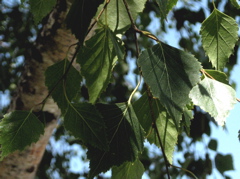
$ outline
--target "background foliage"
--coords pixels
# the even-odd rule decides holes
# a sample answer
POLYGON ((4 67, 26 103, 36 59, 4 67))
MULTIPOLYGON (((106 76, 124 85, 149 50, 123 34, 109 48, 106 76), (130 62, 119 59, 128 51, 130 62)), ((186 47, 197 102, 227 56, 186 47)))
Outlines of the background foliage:
MULTIPOLYGON (((204 178, 212 173, 213 165, 225 177, 224 172, 233 169, 232 156, 218 153, 216 140, 210 140, 209 149, 215 151, 216 156, 214 161, 210 160, 208 151, 201 157, 197 157, 192 150, 187 150, 198 141, 202 140, 204 134, 210 137, 211 133, 210 123, 218 123, 223 125, 228 112, 236 101, 235 91, 231 88, 227 79, 236 63, 238 46, 234 46, 238 39, 237 27, 239 23, 234 20, 238 18, 238 4, 234 1, 207 1, 203 8, 198 0, 179 2, 183 5, 172 9, 178 1, 145 1, 129 1, 129 8, 136 23, 142 34, 138 39, 140 49, 144 50, 137 61, 138 53, 135 47, 134 30, 123 2, 112 0, 106 12, 100 17, 99 28, 95 34, 78 53, 77 60, 82 68, 81 74, 72 66, 66 78, 56 86, 52 95, 65 117, 51 139, 39 169, 38 178, 50 178, 57 176, 64 178, 77 178, 81 176, 95 176, 115 165, 112 170, 113 178, 124 177, 140 177, 144 171, 151 178, 166 178, 168 174, 172 177, 192 176, 191 174, 173 167, 165 168, 165 164, 172 164, 172 153, 176 144, 175 153, 181 153, 185 159, 174 164, 190 171, 200 178, 204 178), (162 41, 171 29, 175 29, 180 35, 179 50, 164 43, 157 44, 148 38, 152 34, 148 33, 151 21, 157 19, 160 24, 158 31, 152 32, 162 41), (69 162, 74 156, 74 148, 80 145, 84 151, 88 148, 87 155, 90 160, 90 174, 88 170, 75 173, 71 172, 69 162), (130 104, 129 97, 138 79, 139 72, 137 66, 130 78, 136 78, 135 84, 129 84, 127 80, 129 70, 133 61, 140 66, 146 84, 141 85, 137 94, 143 94, 139 100, 137 95, 132 96, 134 103, 130 104), (142 142, 144 137, 151 143, 159 147, 163 146, 165 152, 152 154, 150 145, 142 142), (60 141, 67 146, 61 153, 53 150, 60 141), (202 40, 194 28, 201 25, 202 40), (202 71, 202 78, 200 83, 199 72, 201 66, 206 69, 202 71), (221 100, 224 106, 217 99, 222 96, 224 90, 225 97, 221 100), (188 96, 189 92, 194 104, 199 106, 193 106, 188 96), (163 144, 159 143, 158 134, 160 134, 163 144), (87 80, 81 83, 82 76, 87 80), (120 152, 116 145, 122 146, 120 152), (217 70, 208 70, 214 66, 217 70), (64 94, 60 99, 58 93, 64 94), (93 104, 102 102, 109 104, 93 104), (76 130, 76 125, 82 127, 76 130), (153 98, 149 99, 152 95, 158 99, 153 98)), ((29 5, 25 3, 20 5, 16 2, 1 2, 1 27, 0 32, 1 44, 0 67, 1 77, 0 90, 12 96, 24 65, 24 61, 41 25, 40 21, 51 9, 57 1, 53 0, 48 3, 29 1, 33 16, 29 11, 29 5)), ((81 21, 83 13, 76 19, 77 7, 81 7, 83 1, 76 1, 67 18, 67 25, 72 31, 82 44, 92 17, 100 12, 103 7, 99 2, 92 1, 84 8, 94 7, 91 13, 84 13, 84 21, 81 21)), ((48 68, 46 72, 46 85, 50 90, 66 71, 70 63, 66 59, 48 68), (52 73, 56 74, 56 78, 48 78, 52 73)), ((21 121, 11 126, 15 127, 19 124, 34 120, 35 116, 25 112, 21 121)), ((24 145, 10 148, 2 148, 2 157, 17 149, 22 150, 24 145)), ((9 125, 5 121, 10 121, 16 112, 2 118, 1 126, 9 125)), ((1 130, 1 137, 9 131, 1 130)), ((4 147, 6 139, 0 141, 4 147)), ((29 141, 34 142, 36 138, 32 137, 29 141)), ((7 113, 5 108, 2 113, 7 113)), ((85 155, 82 160, 87 160, 85 155)), ((43 131, 39 130, 38 135, 43 131)))

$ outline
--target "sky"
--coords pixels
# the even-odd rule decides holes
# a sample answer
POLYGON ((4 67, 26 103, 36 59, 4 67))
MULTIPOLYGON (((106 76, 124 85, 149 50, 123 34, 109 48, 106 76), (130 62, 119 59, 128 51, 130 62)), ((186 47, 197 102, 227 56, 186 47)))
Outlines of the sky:
MULTIPOLYGON (((212 138, 214 138, 218 140, 218 151, 223 153, 224 154, 231 154, 233 157, 235 171, 230 171, 225 173, 230 176, 234 179, 239 178, 240 174, 240 143, 238 137, 238 132, 240 129, 240 102, 236 103, 233 110, 232 109, 229 116, 227 119, 226 123, 226 127, 227 131, 222 129, 221 127, 217 127, 213 125, 211 126, 212 128, 212 138)), ((231 75, 231 79, 230 80, 235 82, 237 84, 236 93, 237 97, 240 98, 240 61, 238 58, 238 64, 235 66, 233 71, 231 75)), ((238 57, 240 57, 240 53, 238 53, 238 57)))
MULTIPOLYGON (((235 171, 228 171, 223 174, 225 174, 233 179, 239 178, 240 174, 240 142, 238 138, 238 132, 240 129, 240 103, 238 102, 234 105, 234 109, 230 111, 230 115, 228 117, 226 121, 226 130, 219 126, 218 127, 211 123, 211 138, 218 140, 218 145, 217 149, 218 153, 225 155, 230 154, 233 156, 234 167, 235 171)), ((237 98, 240 98, 240 62, 239 58, 237 64, 234 68, 231 74, 231 78, 229 79, 230 83, 233 82, 237 83, 236 90, 236 94, 237 98)), ((169 29, 167 36, 164 38, 168 44, 179 49, 178 40, 180 37, 178 33, 174 30, 169 29)), ((153 32, 160 28, 160 25, 158 20, 154 18, 154 16, 152 13, 152 22, 149 26, 149 31, 153 32)), ((207 177, 207 179, 221 179, 224 177, 214 168, 212 175, 207 177)), ((203 142, 207 145, 210 139, 206 135, 203 142)), ((214 152, 209 151, 211 155, 210 156, 211 159, 214 159, 215 155, 214 152)), ((203 146, 199 145, 197 151, 205 150, 203 146)), ((199 32, 200 28, 200 24, 197 24, 195 30, 199 32)), ((206 0, 202 1, 203 7, 206 7, 206 0)), ((179 2, 176 7, 180 7, 183 5, 179 2)), ((239 50, 238 55, 240 59, 240 52, 239 50)), ((147 179, 144 176, 143 179, 147 179)))

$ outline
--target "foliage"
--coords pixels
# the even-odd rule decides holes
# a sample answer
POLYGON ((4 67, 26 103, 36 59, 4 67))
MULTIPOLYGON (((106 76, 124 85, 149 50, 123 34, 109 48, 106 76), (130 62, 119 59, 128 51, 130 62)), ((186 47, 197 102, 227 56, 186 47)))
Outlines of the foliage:
MULTIPOLYGON (((224 126, 226 118, 236 102, 235 92, 228 82, 227 78, 231 68, 226 65, 238 39, 238 26, 234 16, 227 15, 216 8, 218 3, 211 2, 212 12, 204 21, 202 9, 197 12, 184 8, 174 11, 176 18, 181 14, 188 18, 177 21, 177 29, 182 30, 186 20, 193 24, 203 21, 201 25, 201 38, 191 29, 188 41, 185 37, 179 42, 184 51, 168 45, 146 30, 148 24, 145 20, 141 29, 137 27, 139 18, 143 21, 145 15, 149 16, 150 11, 156 12, 161 17, 162 31, 164 31, 164 20, 177 2, 167 0, 150 2, 145 0, 128 0, 94 1, 74 0, 66 19, 66 25, 79 40, 74 56, 77 56, 77 62, 81 67, 79 72, 73 65, 74 59, 65 59, 49 67, 45 73, 45 83, 49 90, 52 97, 62 112, 63 126, 58 131, 70 138, 69 134, 74 136, 79 144, 88 149, 87 156, 90 161, 89 179, 111 169, 113 178, 140 178, 145 170, 149 172, 150 178, 166 178, 186 175, 193 176, 192 171, 197 176, 204 176, 211 174, 212 163, 207 153, 205 159, 195 159, 192 153, 185 152, 185 163, 179 162, 187 173, 177 170, 173 164, 173 158, 174 148, 179 151, 183 151, 184 136, 188 134, 194 143, 205 133, 209 135, 209 122, 214 118, 220 126, 224 126), (144 86, 139 88, 141 80, 131 94, 127 94, 128 88, 122 84, 123 78, 125 59, 130 50, 137 60, 138 70, 137 75, 144 79, 144 86), (148 156, 148 149, 143 147, 145 140, 158 147, 162 154, 155 159, 148 156), (88 40, 84 42, 85 38, 92 29, 92 24, 98 24, 94 35, 88 40), (191 40, 199 42, 201 40, 204 51, 195 52, 199 43, 194 44, 191 40), (137 91, 142 94, 140 98, 134 98, 137 91), (201 14, 196 19, 188 14, 201 14), (155 171, 151 169, 149 161, 153 163, 155 171), (118 98, 119 92, 123 92, 122 97, 118 98), (205 51, 209 58, 203 57, 205 51), (142 44, 144 38, 149 40, 142 44), (138 32, 141 36, 136 40, 138 32), (209 166, 208 171, 203 166, 209 166), (203 115, 202 110, 208 113, 203 115), (191 51, 195 57, 190 53, 185 51, 191 51), (161 173, 153 173, 157 170, 161 173), (90 12, 85 10, 91 8, 90 12), (78 96, 81 90, 81 97, 78 96), (141 55, 138 50, 142 50, 141 55), (123 99, 127 96, 128 100, 123 99)), ((1 159, 17 150, 22 150, 27 146, 37 141, 43 132, 43 126, 38 117, 31 112, 23 111, 15 111, 5 115, 0 124, 1 159)), ((47 2, 30 0, 29 2, 35 23, 39 22, 51 11, 57 0, 52 0, 47 2)), ((225 156, 217 154, 214 161, 219 172, 223 175, 225 171, 233 169, 231 156, 225 156)), ((211 139, 209 149, 217 151, 217 143, 211 139)), ((9 88, 9 83, 0 86, 2 91, 9 88)), ((239 8, 237 2, 232 0, 234 7, 239 8)), ((10 40, 6 33, 3 38, 10 40)), ((17 10, 11 12, 19 13, 17 10)), ((2 63, 4 58, 0 58, 2 63)))
POLYGON ((24 148, 34 142, 38 141, 39 138, 41 134, 43 134, 44 130, 44 126, 43 125, 39 120, 32 112, 24 111, 15 111, 5 115, 5 116, 2 120, 0 126, 1 130, 0 132, 1 138, 0 136, 1 151, 2 151, 1 155, 1 159, 17 150, 24 150, 24 148))
POLYGON ((206 53, 209 57, 209 58, 216 70, 222 70, 224 67, 229 58, 238 39, 238 26, 235 20, 232 18, 221 12, 215 8, 212 13, 203 23, 201 27, 201 31, 203 47, 205 49, 206 53))
MULTIPOLYGON (((46 15, 50 13, 50 12, 53 8, 55 5, 57 1, 58 0, 47 0, 49 1, 39 0, 40 1, 29 0, 29 4, 30 4, 31 11, 33 14, 34 20, 37 25, 46 15)), ((24 1, 25 0, 21 0, 23 4, 24 1)))

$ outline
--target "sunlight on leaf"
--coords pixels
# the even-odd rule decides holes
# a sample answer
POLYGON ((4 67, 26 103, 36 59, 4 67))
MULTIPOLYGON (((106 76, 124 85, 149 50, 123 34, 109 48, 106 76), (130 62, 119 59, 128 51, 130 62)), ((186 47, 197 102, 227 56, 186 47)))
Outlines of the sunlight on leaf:
POLYGON ((176 5, 177 1, 178 0, 158 0, 156 1, 158 5, 160 10, 160 14, 163 19, 167 19, 166 18, 170 10, 176 5))
POLYGON ((183 108, 190 102, 189 93, 193 86, 197 84, 200 79, 199 72, 201 68, 200 63, 190 54, 170 46, 163 43, 155 45, 150 49, 143 51, 138 61, 140 67, 141 67, 143 75, 145 81, 150 87, 153 96, 159 98, 161 104, 165 107, 172 117, 177 128, 183 112, 183 108))
POLYGON ((238 9, 240 9, 240 6, 238 2, 236 1, 238 0, 230 0, 232 4, 233 5, 238 9))
POLYGON ((81 66, 81 73, 86 79, 89 95, 89 101, 94 104, 103 90, 104 91, 109 83, 112 74, 112 70, 117 60, 115 51, 116 52, 117 50, 117 54, 122 54, 119 56, 123 56, 123 46, 117 42, 116 36, 111 32, 109 28, 105 26, 97 30, 96 35, 91 38, 90 40, 86 41, 86 45, 82 48, 78 54, 77 61, 81 66), (114 39, 114 42, 111 41, 114 39))
POLYGON ((225 123, 226 119, 229 114, 230 110, 233 109, 234 105, 236 102, 236 93, 234 89, 228 85, 222 83, 212 79, 205 77, 198 85, 194 87, 190 93, 190 97, 195 105, 197 105, 202 109, 207 112, 213 117, 214 117, 217 122, 222 127, 225 123))
POLYGON ((100 149, 105 150, 103 151, 108 150, 108 147, 106 133, 105 125, 103 119, 93 105, 88 103, 81 103, 77 104, 71 104, 68 109, 65 116, 64 117, 64 124, 65 128, 77 138, 78 138, 84 142, 85 144, 89 144, 100 149))
POLYGON ((152 121, 156 121, 156 123, 159 133, 164 149, 164 151, 169 162, 172 163, 173 154, 175 146, 177 142, 178 134, 178 132, 173 121, 170 117, 167 112, 157 99, 153 99, 149 102, 148 96, 145 93, 140 99, 133 104, 133 107, 141 125, 145 126, 144 129, 147 129, 147 137, 148 141, 152 144, 154 144, 160 147, 159 142, 156 131, 152 127, 152 121))
MULTIPOLYGON (((156 119, 156 123, 161 140, 163 145, 163 149, 168 160, 170 164, 172 164, 173 158, 173 153, 175 148, 176 142, 177 144, 178 133, 175 126, 174 122, 170 117, 166 111, 162 106, 159 101, 160 100, 156 100, 153 105, 154 105, 156 112, 154 113, 158 112, 159 114, 157 118, 156 119)), ((157 135, 158 135, 156 131, 153 128, 151 133, 147 138, 150 143, 153 144, 158 145, 156 146, 160 147, 159 141, 157 135)))
POLYGON ((223 13, 216 9, 214 9, 210 16, 202 23, 200 34, 201 34, 203 47, 209 57, 209 59, 214 67, 218 70, 222 70, 227 62, 234 49, 234 47, 238 39, 238 26, 235 20, 229 16, 223 13))
MULTIPOLYGON (((111 0, 107 7, 107 14, 104 14, 100 19, 100 20, 103 24, 107 24, 112 31, 115 32, 115 29, 118 33, 122 33, 124 32, 129 28, 131 23, 125 6, 122 0, 121 1, 117 0, 111 0), (107 16, 107 22, 105 22, 105 15, 107 16)), ((147 0, 127 0, 128 5, 131 12, 131 14, 133 18, 133 20, 136 20, 138 14, 144 10, 145 4, 147 0)), ((98 9, 98 14, 103 7, 103 5, 100 5, 98 9)))
POLYGON ((126 162, 120 166, 118 167, 113 167, 112 170, 112 175, 111 179, 138 179, 142 178, 142 176, 145 170, 143 165, 139 159, 135 160, 137 161, 131 162, 126 162))
POLYGON ((89 147, 87 155, 90 160, 90 178, 102 172, 106 172, 108 170, 113 166, 118 166, 122 165, 125 161, 134 162, 138 158, 138 154, 143 150, 144 133, 140 124, 131 106, 128 106, 124 103, 114 105, 100 104, 96 105, 98 109, 104 118, 106 124, 107 130, 108 141, 110 141, 109 146, 110 147, 109 151, 103 151, 93 147, 89 147))
POLYGON ((80 89, 80 84, 82 79, 80 74, 72 65, 70 68, 64 80, 62 79, 57 85, 57 83, 65 73, 66 70, 70 63, 69 61, 65 59, 49 67, 48 68, 45 73, 45 83, 48 88, 49 92, 50 91, 54 88, 54 90, 51 94, 54 100, 57 104, 60 109, 61 109, 62 115, 64 115, 68 107, 68 100, 71 101, 76 95, 77 93, 80 89), (64 91, 66 91, 66 95, 64 95, 64 91), (66 99, 66 97, 67 96, 68 99, 66 99))
POLYGON ((227 85, 229 85, 229 82, 227 78, 228 78, 226 74, 223 72, 215 70, 208 70, 204 69, 204 72, 205 70, 207 74, 208 74, 216 80, 227 85))
POLYGON ((1 155, 1 160, 6 156, 11 153, 17 150, 22 151, 27 146, 39 140, 40 135, 44 133, 44 126, 34 114, 28 111, 15 111, 10 113, 6 114, 0 123, 0 133, 1 155))
POLYGON ((29 0, 30 8, 33 15, 35 24, 37 24, 47 15, 49 14, 55 5, 57 1, 58 0, 36 0, 38 1, 34 0, 29 0))

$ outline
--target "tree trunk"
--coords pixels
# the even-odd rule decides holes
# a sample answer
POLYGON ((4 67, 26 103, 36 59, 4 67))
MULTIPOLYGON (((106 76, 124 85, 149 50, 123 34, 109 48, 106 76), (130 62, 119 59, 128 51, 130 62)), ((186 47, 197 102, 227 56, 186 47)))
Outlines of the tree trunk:
MULTIPOLYGON (((17 110, 31 110, 34 106, 34 112, 39 112, 43 106, 40 104, 48 94, 48 91, 45 85, 45 78, 44 73, 47 67, 65 58, 69 49, 69 47, 77 42, 73 35, 66 28, 64 24, 65 17, 70 5, 66 0, 59 0, 56 6, 46 19, 42 29, 37 38, 36 42, 30 50, 29 48, 29 54, 26 58, 25 69, 18 87, 17 95, 12 101, 11 107, 10 111, 17 110)), ((41 136, 39 141, 26 148, 24 151, 17 151, 5 158, 0 164, 0 178, 7 179, 30 179, 35 177, 37 169, 45 150, 45 148, 51 135, 57 124, 57 120, 60 116, 60 112, 57 106, 50 98, 45 105, 43 111, 46 117, 45 133, 41 136)), ((70 50, 69 57, 72 55, 70 50)), ((74 47, 71 49, 73 53, 74 47)))

